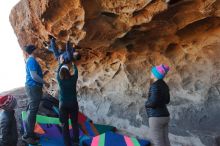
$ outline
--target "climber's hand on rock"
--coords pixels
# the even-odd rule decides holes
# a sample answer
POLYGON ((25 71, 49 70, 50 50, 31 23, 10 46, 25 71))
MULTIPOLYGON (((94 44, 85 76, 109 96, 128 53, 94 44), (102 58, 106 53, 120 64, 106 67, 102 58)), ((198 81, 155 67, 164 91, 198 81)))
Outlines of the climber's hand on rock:
POLYGON ((75 62, 80 60, 81 58, 81 54, 80 56, 79 52, 74 52, 73 55, 73 61, 75 62))
POLYGON ((52 39, 56 40, 54 36, 50 35, 48 35, 49 40, 50 39, 52 39))

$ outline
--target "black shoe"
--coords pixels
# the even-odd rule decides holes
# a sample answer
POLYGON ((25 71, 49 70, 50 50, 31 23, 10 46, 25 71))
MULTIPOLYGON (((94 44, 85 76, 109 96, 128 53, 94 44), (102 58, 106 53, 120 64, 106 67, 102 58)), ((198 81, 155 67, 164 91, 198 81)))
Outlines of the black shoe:
POLYGON ((25 143, 34 145, 38 144, 38 141, 33 138, 24 136, 22 136, 22 141, 26 142, 25 143))
POLYGON ((34 134, 33 139, 36 140, 40 140, 40 136, 39 136, 36 134, 34 134))

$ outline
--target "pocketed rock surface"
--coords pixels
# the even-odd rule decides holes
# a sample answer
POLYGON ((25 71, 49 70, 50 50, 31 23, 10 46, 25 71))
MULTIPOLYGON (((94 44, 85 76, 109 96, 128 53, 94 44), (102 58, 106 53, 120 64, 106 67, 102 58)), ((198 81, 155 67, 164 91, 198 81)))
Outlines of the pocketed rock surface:
POLYGON ((12 10, 10 16, 10 21, 22 49, 26 44, 35 44, 37 47, 38 59, 44 71, 47 72, 45 78, 50 83, 50 87, 46 91, 53 95, 57 95, 56 71, 57 67, 57 63, 52 54, 44 47, 43 42, 48 42, 48 34, 55 36, 58 41, 58 47, 64 49, 66 40, 70 39, 74 43, 78 45, 77 50, 81 53, 82 58, 79 64, 78 98, 81 110, 84 112, 96 122, 113 125, 134 135, 143 138, 149 138, 148 120, 144 106, 148 92, 151 66, 163 63, 169 65, 171 69, 165 80, 169 84, 171 95, 171 102, 168 107, 171 114, 170 127, 170 139, 173 146, 220 146, 220 46, 220 0, 124 0, 40 0, 36 1, 30 0, 21 0, 12 10))

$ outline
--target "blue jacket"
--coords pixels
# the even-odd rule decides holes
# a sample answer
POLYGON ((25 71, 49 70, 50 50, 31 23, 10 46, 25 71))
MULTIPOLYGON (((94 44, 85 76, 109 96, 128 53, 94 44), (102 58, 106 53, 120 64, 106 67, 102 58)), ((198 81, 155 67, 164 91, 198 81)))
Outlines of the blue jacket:
POLYGON ((78 70, 75 64, 73 67, 74 67, 74 75, 72 75, 70 79, 65 79, 61 80, 59 76, 59 72, 62 65, 62 63, 59 67, 57 77, 57 79, 59 87, 59 100, 61 105, 67 107, 71 107, 75 105, 76 105, 77 101, 76 84, 77 84, 78 74, 78 70))
POLYGON ((17 145, 18 137, 16 122, 16 120, 14 114, 14 110, 11 111, 3 110, 0 113, 0 146, 15 146, 17 145))
POLYGON ((158 80, 151 85, 149 91, 148 99, 145 103, 145 107, 148 115, 148 117, 168 117, 170 115, 168 110, 166 106, 170 101, 169 87, 168 86, 161 78, 160 80, 158 80))
POLYGON ((64 52, 59 52, 57 47, 56 49, 56 44, 55 39, 51 39, 50 41, 50 45, 49 50, 53 52, 57 60, 58 58, 59 60, 60 55, 62 55, 64 60, 64 63, 67 64, 73 61, 73 53, 75 52, 75 48, 72 47, 70 42, 68 41, 66 44, 66 51, 64 52))

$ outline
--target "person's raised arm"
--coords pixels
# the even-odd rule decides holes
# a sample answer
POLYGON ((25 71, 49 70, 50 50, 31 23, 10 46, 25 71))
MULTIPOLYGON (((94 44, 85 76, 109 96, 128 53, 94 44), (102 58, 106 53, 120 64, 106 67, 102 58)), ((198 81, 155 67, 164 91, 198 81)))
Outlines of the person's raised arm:
POLYGON ((66 46, 66 51, 68 58, 69 61, 72 61, 73 59, 73 50, 71 49, 73 49, 71 45, 70 41, 67 41, 66 46))
POLYGON ((59 51, 58 53, 58 48, 56 46, 56 41, 54 37, 51 37, 50 42, 50 46, 49 50, 53 52, 55 57, 57 58, 55 59, 58 59, 60 55, 59 51))
POLYGON ((73 63, 74 73, 74 77, 75 75, 78 79, 78 69, 75 63, 73 63))
POLYGON ((61 64, 63 63, 59 64, 59 66, 57 70, 57 75, 56 75, 58 82, 60 80, 60 76, 59 75, 60 70, 63 64, 61 64))

